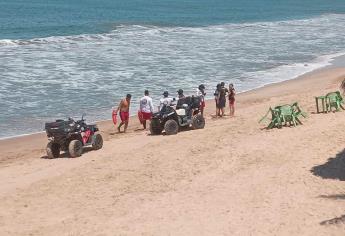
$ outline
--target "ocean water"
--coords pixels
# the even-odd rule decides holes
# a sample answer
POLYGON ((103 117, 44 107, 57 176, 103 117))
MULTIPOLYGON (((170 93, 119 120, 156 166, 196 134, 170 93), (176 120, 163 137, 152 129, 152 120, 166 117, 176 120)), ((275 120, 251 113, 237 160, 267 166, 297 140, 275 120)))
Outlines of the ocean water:
POLYGON ((127 92, 133 95, 132 114, 136 113, 139 99, 145 89, 149 89, 156 102, 165 89, 174 95, 177 89, 181 88, 191 95, 201 82, 207 86, 207 96, 212 97, 215 85, 221 81, 233 83, 238 91, 244 91, 272 83, 290 79, 302 74, 330 64, 334 57, 345 55, 345 2, 320 0, 308 1, 286 1, 272 0, 250 1, 160 0, 147 1, 141 0, 129 1, 103 0, 99 1, 55 0, 36 0, 28 2, 22 0, 0 1, 0 118, 1 138, 35 132, 42 131, 45 122, 60 118, 81 116, 85 112, 89 121, 111 119, 111 109, 127 92))

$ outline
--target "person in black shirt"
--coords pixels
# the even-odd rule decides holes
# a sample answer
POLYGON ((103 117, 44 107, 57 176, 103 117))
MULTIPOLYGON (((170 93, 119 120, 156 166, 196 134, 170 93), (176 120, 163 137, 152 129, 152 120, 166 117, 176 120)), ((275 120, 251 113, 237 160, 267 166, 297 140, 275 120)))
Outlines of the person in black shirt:
POLYGON ((221 84, 217 84, 216 89, 214 93, 216 106, 216 116, 217 118, 220 114, 219 102, 219 98, 221 86, 221 84))
POLYGON ((180 89, 177 91, 178 95, 179 100, 180 99, 185 98, 184 93, 183 95, 183 91, 184 90, 180 89))
POLYGON ((221 117, 224 116, 224 109, 226 105, 226 96, 228 92, 229 92, 227 88, 225 88, 225 85, 223 81, 220 85, 219 96, 218 105, 219 111, 220 109, 219 114, 220 112, 219 116, 221 117))

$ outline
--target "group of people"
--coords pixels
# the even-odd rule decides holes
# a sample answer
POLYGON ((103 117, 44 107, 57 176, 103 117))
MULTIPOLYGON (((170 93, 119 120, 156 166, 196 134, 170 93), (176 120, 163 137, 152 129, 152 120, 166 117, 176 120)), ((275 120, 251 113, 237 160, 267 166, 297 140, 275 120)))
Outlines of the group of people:
MULTIPOLYGON (((235 91, 232 84, 229 85, 229 89, 224 88, 224 83, 220 83, 222 84, 217 85, 217 89, 215 93, 217 108, 217 116, 224 116, 224 109, 226 102, 225 96, 228 95, 229 99, 230 109, 230 116, 234 116, 234 111, 235 91), (221 110, 222 114, 219 114, 221 110)), ((148 90, 144 90, 144 96, 140 100, 140 106, 139 111, 142 119, 140 119, 144 129, 146 129, 147 125, 147 121, 151 120, 154 110, 153 101, 150 95, 148 90)), ((121 121, 118 126, 118 132, 121 132, 121 127, 124 126, 123 133, 127 131, 129 120, 129 114, 131 99, 132 98, 131 94, 127 94, 125 98, 121 100, 117 108, 114 110, 115 114, 119 113, 121 121)), ((185 98, 184 91, 180 88, 177 92, 177 97, 169 97, 168 91, 164 91, 160 100, 160 104, 157 109, 160 110, 166 105, 170 106, 176 101, 185 98)), ((198 86, 197 93, 195 94, 201 98, 200 109, 201 114, 204 114, 206 92, 205 91, 205 86, 202 84, 198 86)))
POLYGON ((214 94, 216 106, 216 117, 221 117, 225 115, 225 111, 224 110, 226 106, 226 101, 228 97, 228 99, 230 111, 230 117, 233 117, 235 112, 235 105, 234 107, 235 101, 235 90, 233 84, 229 84, 228 88, 225 87, 225 82, 220 82, 222 83, 217 84, 214 94))

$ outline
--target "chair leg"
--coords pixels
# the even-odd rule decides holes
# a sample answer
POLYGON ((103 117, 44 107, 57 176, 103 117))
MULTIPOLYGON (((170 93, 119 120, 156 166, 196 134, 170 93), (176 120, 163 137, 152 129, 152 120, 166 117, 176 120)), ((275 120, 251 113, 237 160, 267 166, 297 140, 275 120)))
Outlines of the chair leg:
POLYGON ((302 125, 302 122, 297 118, 299 117, 295 117, 296 120, 298 124, 302 125))
POLYGON ((275 125, 276 123, 276 119, 272 119, 272 120, 268 126, 267 129, 272 129, 275 125))
POLYGON ((295 116, 292 116, 292 121, 295 128, 297 126, 295 116))

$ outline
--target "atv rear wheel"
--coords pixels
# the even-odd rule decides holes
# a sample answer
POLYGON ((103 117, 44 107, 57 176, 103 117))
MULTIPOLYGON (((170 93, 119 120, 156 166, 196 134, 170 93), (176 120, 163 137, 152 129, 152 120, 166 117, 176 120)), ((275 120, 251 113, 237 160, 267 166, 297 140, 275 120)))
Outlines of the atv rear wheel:
POLYGON ((94 150, 98 150, 102 148, 103 144, 103 139, 101 135, 99 134, 97 134, 93 136, 92 139, 92 147, 94 150))
POLYGON ((69 144, 68 148, 70 156, 73 157, 77 157, 81 156, 83 149, 83 143, 82 145, 81 141, 77 140, 72 140, 69 144))
POLYGON ((47 144, 46 150, 47 154, 47 155, 49 159, 58 158, 60 155, 60 145, 58 143, 51 141, 47 144))
POLYGON ((165 132, 168 135, 173 135, 178 133, 178 129, 179 129, 178 123, 174 120, 170 120, 166 121, 166 122, 164 126, 165 132))
POLYGON ((194 116, 192 120, 192 127, 195 129, 203 129, 205 126, 205 118, 200 114, 198 114, 194 116))
POLYGON ((157 119, 152 119, 150 123, 150 131, 151 135, 157 135, 161 134, 162 130, 162 128, 159 120, 157 119))

